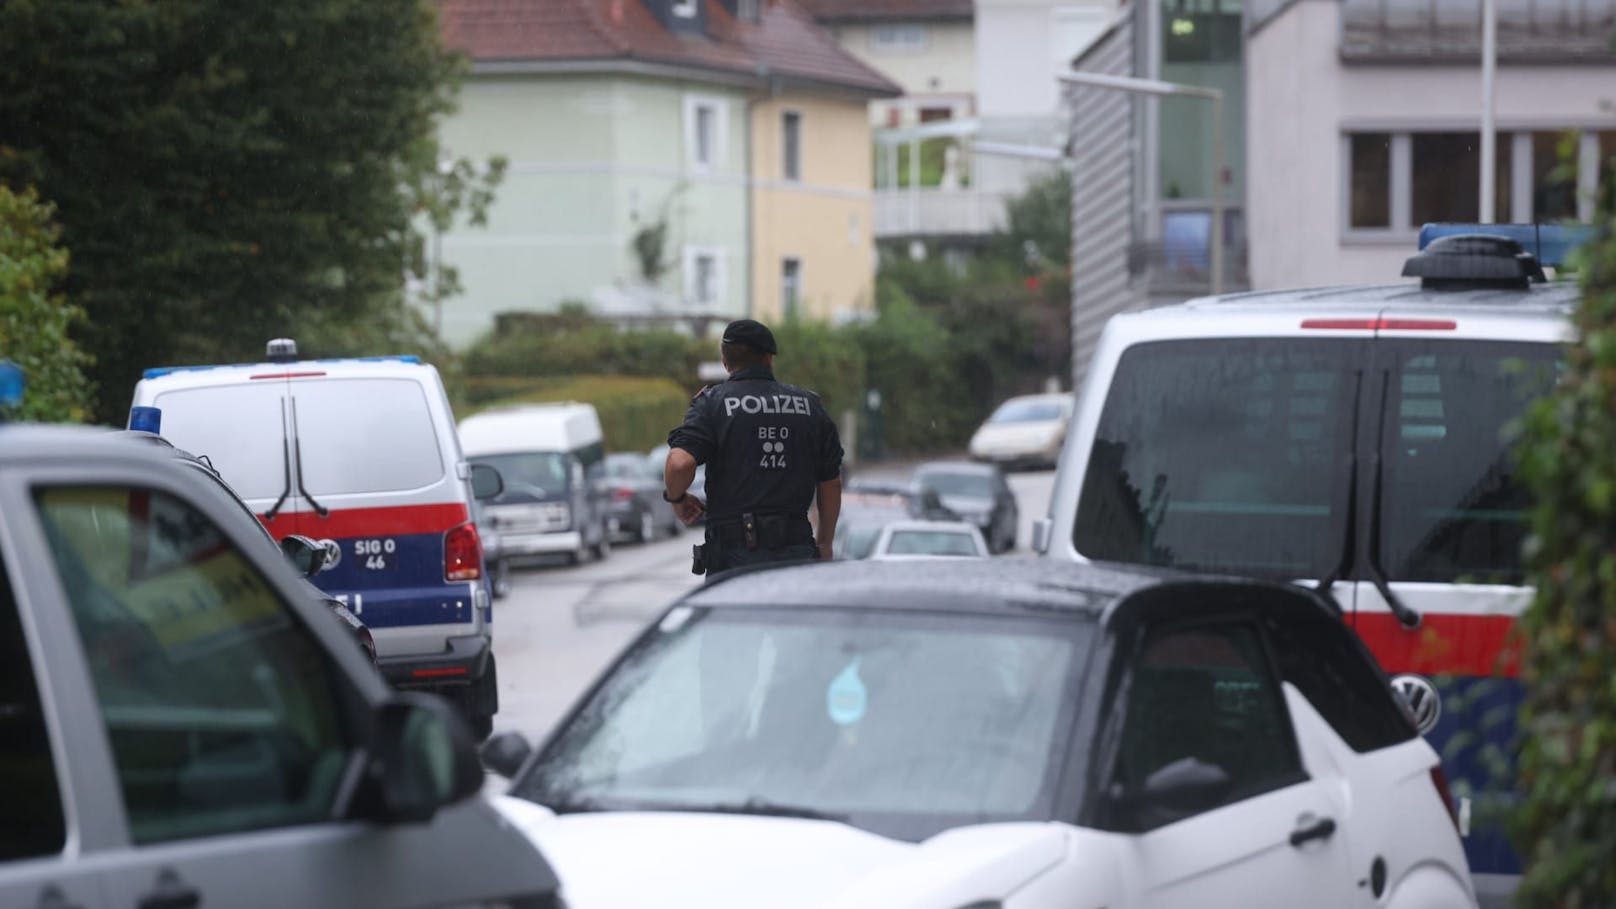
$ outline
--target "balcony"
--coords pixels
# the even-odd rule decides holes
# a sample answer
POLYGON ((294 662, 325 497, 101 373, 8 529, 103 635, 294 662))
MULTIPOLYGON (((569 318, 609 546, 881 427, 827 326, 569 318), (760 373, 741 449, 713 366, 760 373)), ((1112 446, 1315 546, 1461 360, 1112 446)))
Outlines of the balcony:
POLYGON ((966 188, 921 187, 879 188, 874 195, 873 233, 877 239, 917 237, 951 237, 980 236, 1002 229, 1006 223, 1006 204, 1013 194, 966 188))
MULTIPOLYGON (((1345 62, 1386 63, 1409 62, 1467 62, 1479 59, 1481 39, 1481 4, 1475 0, 1342 0, 1340 55, 1345 62)), ((1609 61, 1616 59, 1609 42, 1616 21, 1616 0, 1497 0, 1498 58, 1519 62, 1550 62, 1609 61)))

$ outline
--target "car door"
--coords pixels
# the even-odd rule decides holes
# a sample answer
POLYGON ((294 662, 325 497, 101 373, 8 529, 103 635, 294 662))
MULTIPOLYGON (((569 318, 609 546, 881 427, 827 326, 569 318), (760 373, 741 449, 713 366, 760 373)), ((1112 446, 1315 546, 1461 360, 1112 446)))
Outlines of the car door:
POLYGON ((205 496, 162 479, 92 482, 76 476, 71 483, 41 482, 28 497, 43 538, 42 568, 52 575, 79 646, 83 716, 94 717, 104 735, 76 759, 99 767, 116 785, 91 807, 108 905, 190 907, 434 906, 534 891, 523 886, 550 874, 530 844, 500 826, 486 803, 474 798, 441 810, 429 823, 391 825, 338 819, 366 768, 371 705, 386 694, 382 682, 342 668, 359 657, 338 645, 337 629, 312 624, 313 614, 291 605, 290 576, 275 581, 264 571, 273 555, 232 537, 210 513, 205 496))
POLYGON ((1165 909, 1227 905, 1345 907, 1353 891, 1346 848, 1334 827, 1343 820, 1339 792, 1309 776, 1303 766, 1278 677, 1259 629, 1250 621, 1222 621, 1164 628, 1147 634, 1128 671, 1120 733, 1110 772, 1111 826, 1122 834, 1119 849, 1132 896, 1130 904, 1165 909), (1193 786, 1172 794, 1170 779, 1185 772, 1223 774, 1223 778, 1197 791, 1193 786))
MULTIPOLYGON (((1501 657, 1512 623, 1532 600, 1521 557, 1529 498, 1517 475, 1513 449, 1520 419, 1531 402, 1553 388, 1561 349, 1550 340, 1491 340, 1456 337, 1449 331, 1416 338, 1384 337, 1376 341, 1373 368, 1381 400, 1368 475, 1370 521, 1354 626, 1389 674, 1418 676, 1406 684, 1428 694, 1425 707, 1435 722, 1426 735, 1443 759, 1449 778, 1477 794, 1513 785, 1484 759, 1488 744, 1507 749, 1512 726, 1487 717, 1513 715, 1520 702, 1520 686, 1501 657), (1468 733, 1460 746, 1448 747, 1460 731, 1468 733)), ((1466 830, 1471 864, 1482 873, 1519 873, 1502 830, 1466 830)), ((1466 797, 1459 813, 1468 821, 1470 813, 1466 797)))
POLYGON ((48 909, 95 909, 104 905, 100 877, 91 864, 77 860, 77 848, 69 848, 70 823, 64 806, 63 771, 68 765, 58 742, 51 736, 39 690, 44 686, 36 674, 46 663, 33 657, 42 650, 28 645, 8 574, 9 556, 0 557, 0 906, 48 909))

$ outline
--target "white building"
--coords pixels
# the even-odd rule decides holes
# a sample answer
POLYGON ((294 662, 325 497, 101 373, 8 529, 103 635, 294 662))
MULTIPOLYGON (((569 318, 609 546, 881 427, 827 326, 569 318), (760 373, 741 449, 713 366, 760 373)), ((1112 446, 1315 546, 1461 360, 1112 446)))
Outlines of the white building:
MULTIPOLYGON (((1268 0, 1246 7, 1246 162, 1252 179, 1246 193, 1250 280, 1255 289, 1395 279, 1425 221, 1478 221, 1481 103, 1479 2, 1444 0, 1268 0)), ((1616 55, 1610 51, 1616 0, 1496 0, 1499 13, 1496 89, 1496 218, 1500 222, 1591 218, 1594 188, 1616 153, 1616 55), (1561 147, 1572 153, 1571 175, 1557 174, 1561 147)))
POLYGON ((973 0, 802 0, 800 2, 846 51, 898 84, 905 93, 900 98, 875 101, 870 104, 872 126, 882 129, 975 116, 977 74, 973 0))

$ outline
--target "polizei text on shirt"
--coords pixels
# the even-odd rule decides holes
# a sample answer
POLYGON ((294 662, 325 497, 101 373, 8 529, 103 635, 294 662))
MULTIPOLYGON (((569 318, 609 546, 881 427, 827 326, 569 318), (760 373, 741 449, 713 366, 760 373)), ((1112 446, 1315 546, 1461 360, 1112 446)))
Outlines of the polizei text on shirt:
POLYGON ((806 396, 785 394, 763 396, 749 395, 726 398, 725 403, 725 417, 733 416, 737 409, 748 414, 792 414, 811 415, 810 402, 806 396))

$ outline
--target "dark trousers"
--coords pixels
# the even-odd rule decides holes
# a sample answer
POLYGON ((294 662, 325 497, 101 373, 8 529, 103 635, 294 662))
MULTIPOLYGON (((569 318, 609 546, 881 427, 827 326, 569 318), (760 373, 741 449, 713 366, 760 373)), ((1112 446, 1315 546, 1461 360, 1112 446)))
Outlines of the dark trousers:
POLYGON ((791 545, 776 549, 759 548, 751 551, 743 547, 732 547, 716 546, 708 541, 708 576, 730 569, 767 563, 813 561, 818 559, 818 548, 812 543, 791 545))

